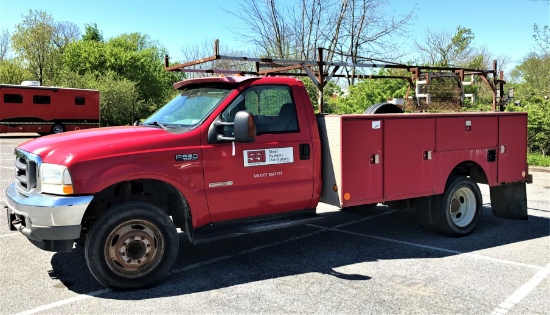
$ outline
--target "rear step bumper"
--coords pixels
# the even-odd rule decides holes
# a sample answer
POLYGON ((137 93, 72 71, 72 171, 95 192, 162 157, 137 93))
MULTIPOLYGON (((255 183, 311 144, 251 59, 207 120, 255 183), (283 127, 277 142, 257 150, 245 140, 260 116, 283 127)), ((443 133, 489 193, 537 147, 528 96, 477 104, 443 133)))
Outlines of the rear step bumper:
POLYGON ((240 221, 232 223, 224 223, 216 224, 216 223, 194 230, 193 235, 193 244, 199 244, 234 237, 252 233, 261 232, 294 226, 307 224, 318 223, 325 220, 325 218, 315 213, 314 210, 306 210, 298 213, 275 216, 249 221, 240 221))

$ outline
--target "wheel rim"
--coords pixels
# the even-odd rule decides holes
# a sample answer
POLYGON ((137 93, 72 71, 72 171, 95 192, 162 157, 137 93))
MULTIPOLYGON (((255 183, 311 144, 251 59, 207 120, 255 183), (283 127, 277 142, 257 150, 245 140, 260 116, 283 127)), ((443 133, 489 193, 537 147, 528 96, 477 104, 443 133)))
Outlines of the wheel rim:
POLYGON ((55 125, 53 128, 53 133, 62 133, 63 131, 63 126, 59 125, 55 125))
POLYGON ((469 189, 465 187, 462 187, 455 192, 452 197, 450 202, 449 209, 451 218, 454 224, 460 227, 465 227, 471 223, 475 215, 476 211, 476 199, 474 193, 469 189))
POLYGON ((122 223, 110 233, 105 242, 105 259, 108 266, 112 271, 121 276, 129 278, 141 277, 154 270, 161 260, 164 253, 164 245, 165 243, 163 235, 155 225, 147 221, 141 220, 133 220, 122 223))

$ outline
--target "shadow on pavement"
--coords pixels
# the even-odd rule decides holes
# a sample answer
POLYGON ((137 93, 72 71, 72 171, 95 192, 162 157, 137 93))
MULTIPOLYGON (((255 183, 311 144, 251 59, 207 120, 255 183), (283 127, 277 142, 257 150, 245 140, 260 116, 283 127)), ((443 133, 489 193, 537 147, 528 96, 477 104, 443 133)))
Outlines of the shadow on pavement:
MULTIPOLYGON (((342 212, 330 212, 322 214, 327 218, 323 228, 316 226, 302 226, 255 234, 194 246, 188 243, 184 235, 180 235, 180 253, 172 272, 164 283, 146 290, 107 293, 99 296, 106 299, 136 300, 189 294, 282 277, 312 273, 318 273, 352 281, 369 281, 370 275, 345 274, 335 271, 338 267, 371 261, 422 258, 440 258, 455 255, 451 252, 412 246, 400 243, 381 240, 383 238, 441 248, 464 253, 545 237, 549 235, 550 219, 531 215, 527 221, 517 221, 497 218, 492 215, 489 207, 484 207, 480 222, 473 234, 460 238, 451 238, 419 228, 413 211, 402 211, 390 212, 386 206, 379 206, 371 214, 365 215, 342 212), (386 214, 372 219, 365 218, 379 214, 386 214), (345 231, 368 235, 363 237, 345 231), (329 228, 339 226, 336 231, 329 228)), ((60 280, 68 289, 81 294, 89 293, 103 288, 91 275, 86 265, 82 248, 78 247, 69 253, 58 253, 53 256, 51 262, 53 269, 49 276, 60 280)))

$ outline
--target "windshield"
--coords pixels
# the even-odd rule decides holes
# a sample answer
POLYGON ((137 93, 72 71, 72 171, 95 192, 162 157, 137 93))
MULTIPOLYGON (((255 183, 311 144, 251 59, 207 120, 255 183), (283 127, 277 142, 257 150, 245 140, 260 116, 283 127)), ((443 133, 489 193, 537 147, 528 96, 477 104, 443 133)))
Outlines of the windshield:
POLYGON ((183 91, 173 99, 144 121, 143 125, 170 126, 178 126, 187 128, 191 128, 196 126, 202 122, 231 90, 230 88, 208 87, 201 87, 199 88, 193 88, 183 91))

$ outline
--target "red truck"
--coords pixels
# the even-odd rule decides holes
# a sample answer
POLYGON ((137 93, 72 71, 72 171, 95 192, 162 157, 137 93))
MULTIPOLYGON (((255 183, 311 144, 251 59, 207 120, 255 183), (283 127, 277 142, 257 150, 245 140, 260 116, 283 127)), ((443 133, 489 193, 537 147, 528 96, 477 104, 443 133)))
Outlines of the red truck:
POLYGON ((83 242, 86 262, 93 276, 105 286, 117 289, 133 289, 151 286, 162 280, 172 268, 178 254, 178 228, 194 243, 311 222, 323 218, 314 212, 320 201, 346 208, 369 209, 379 203, 408 204, 422 208, 433 227, 447 235, 462 236, 471 233, 478 222, 483 207, 478 182, 490 185, 493 214, 502 217, 527 220, 526 187, 528 172, 526 161, 527 114, 498 112, 434 114, 316 115, 303 83, 296 78, 228 76, 184 80, 173 85, 181 93, 140 125, 94 129, 42 137, 20 144, 15 151, 16 180, 7 189, 7 212, 10 229, 22 232, 36 247, 51 251, 71 251, 74 241, 83 242))
POLYGON ((26 81, 21 85, 14 85, 0 84, 0 133, 21 132, 35 132, 42 135, 82 129, 95 128, 99 127, 99 120, 100 106, 99 91, 95 90, 67 88, 39 86, 37 81, 26 81))

